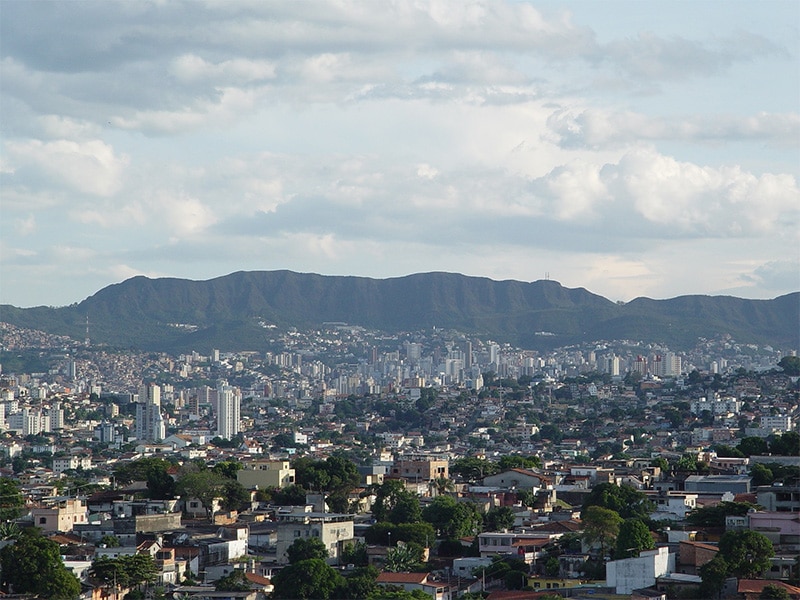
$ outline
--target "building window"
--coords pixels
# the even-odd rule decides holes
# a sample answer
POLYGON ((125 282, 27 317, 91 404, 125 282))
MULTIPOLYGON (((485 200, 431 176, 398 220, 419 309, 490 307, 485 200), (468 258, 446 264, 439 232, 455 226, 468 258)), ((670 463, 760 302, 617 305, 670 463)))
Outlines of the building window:
POLYGON ((39 524, 46 524, 47 520, 46 517, 40 517, 39 522, 39 524))

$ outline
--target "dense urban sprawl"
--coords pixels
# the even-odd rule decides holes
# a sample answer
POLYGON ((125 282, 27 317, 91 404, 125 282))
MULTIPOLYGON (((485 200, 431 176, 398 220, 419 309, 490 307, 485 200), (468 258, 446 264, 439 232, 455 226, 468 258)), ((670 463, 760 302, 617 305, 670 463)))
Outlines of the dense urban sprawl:
POLYGON ((204 349, 179 355, 114 349, 0 323, 1 537, 12 542, 0 550, 0 585, 4 591, 56 598, 406 598, 520 600, 533 597, 614 598, 800 597, 800 438, 797 433, 800 363, 795 351, 740 343, 729 337, 700 341, 690 352, 629 340, 598 341, 549 351, 531 351, 447 330, 387 334, 334 322, 314 331, 271 330, 270 351, 204 349), (32 556, 41 567, 37 575, 24 571, 32 556))

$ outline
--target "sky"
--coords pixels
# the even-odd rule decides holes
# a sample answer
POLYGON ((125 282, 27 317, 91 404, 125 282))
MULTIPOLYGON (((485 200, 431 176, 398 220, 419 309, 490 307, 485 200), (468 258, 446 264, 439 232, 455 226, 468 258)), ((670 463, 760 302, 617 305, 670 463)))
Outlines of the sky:
POLYGON ((275 270, 385 278, 438 270, 502 280, 534 281, 547 278, 619 301, 698 294, 769 298, 800 290, 800 2, 786 1, 555 2, 438 0, 36 2, 2 0, 0 14, 0 304, 61 306, 78 302, 106 286, 137 275, 205 280, 238 271, 275 270))

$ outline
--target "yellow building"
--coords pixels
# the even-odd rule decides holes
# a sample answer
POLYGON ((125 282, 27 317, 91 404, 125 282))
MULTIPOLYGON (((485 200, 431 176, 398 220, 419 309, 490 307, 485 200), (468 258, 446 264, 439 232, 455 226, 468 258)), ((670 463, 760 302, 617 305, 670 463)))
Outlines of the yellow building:
POLYGON ((254 489, 283 488, 295 483, 295 470, 290 467, 290 462, 279 460, 257 460, 255 461, 243 463, 243 468, 237 472, 237 479, 240 484, 249 489, 254 489))

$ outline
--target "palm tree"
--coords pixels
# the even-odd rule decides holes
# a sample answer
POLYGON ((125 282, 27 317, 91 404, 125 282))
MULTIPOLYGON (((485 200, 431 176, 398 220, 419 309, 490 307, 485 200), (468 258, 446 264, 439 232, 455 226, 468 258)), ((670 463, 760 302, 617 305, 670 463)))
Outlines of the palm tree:
POLYGON ((431 480, 429 484, 429 489, 432 495, 442 495, 448 492, 451 492, 455 490, 455 486, 453 482, 449 479, 443 476, 436 479, 431 480))

